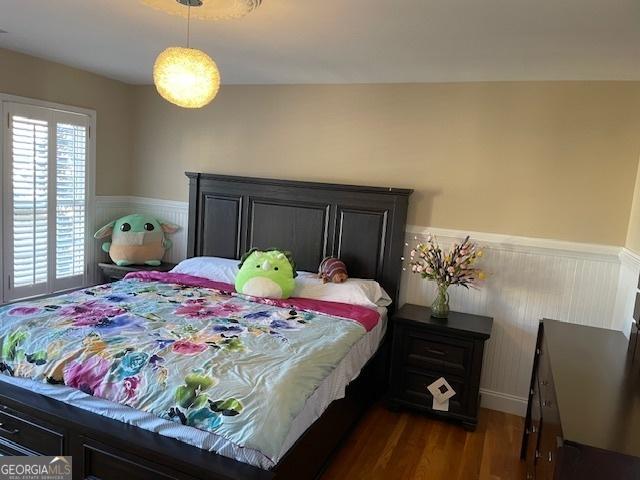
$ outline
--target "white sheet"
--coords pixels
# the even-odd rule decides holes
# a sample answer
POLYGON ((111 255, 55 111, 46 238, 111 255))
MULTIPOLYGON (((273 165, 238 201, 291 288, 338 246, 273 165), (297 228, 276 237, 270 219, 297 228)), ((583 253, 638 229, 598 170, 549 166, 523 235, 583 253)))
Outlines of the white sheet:
POLYGON ((387 323, 386 307, 379 307, 380 320, 374 329, 367 333, 357 342, 329 376, 321 383, 317 389, 307 400, 303 409, 294 420, 290 431, 279 455, 273 459, 268 458, 257 450, 240 447, 215 434, 160 418, 154 415, 109 401, 88 395, 78 390, 66 386, 45 384, 23 378, 11 377, 0 373, 0 382, 6 382, 98 414, 176 439, 205 450, 212 451, 239 461, 265 469, 273 468, 299 438, 324 412, 331 402, 344 397, 346 386, 359 375, 361 370, 377 349, 386 331, 387 323))

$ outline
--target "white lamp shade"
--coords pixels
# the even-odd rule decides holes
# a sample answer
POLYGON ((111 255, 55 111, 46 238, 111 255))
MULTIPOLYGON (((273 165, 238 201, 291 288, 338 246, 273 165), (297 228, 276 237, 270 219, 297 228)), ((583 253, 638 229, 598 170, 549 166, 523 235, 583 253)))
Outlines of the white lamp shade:
POLYGON ((200 108, 211 102, 218 92, 220 85, 220 75, 216 63, 204 52, 196 49, 177 47, 169 47, 158 55, 154 65, 153 74, 154 83, 159 94, 169 102, 184 108, 200 108))

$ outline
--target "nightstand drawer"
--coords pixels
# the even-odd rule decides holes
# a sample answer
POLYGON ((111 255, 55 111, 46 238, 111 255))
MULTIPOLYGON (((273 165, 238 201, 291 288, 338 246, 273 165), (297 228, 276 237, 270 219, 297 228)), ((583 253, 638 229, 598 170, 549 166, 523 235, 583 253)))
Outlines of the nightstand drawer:
POLYGON ((433 413, 442 418, 449 418, 461 421, 465 429, 473 430, 477 424, 477 417, 479 405, 479 387, 485 341, 489 338, 493 321, 491 317, 473 315, 452 311, 447 319, 431 317, 430 308, 406 303, 392 316, 392 358, 390 372, 390 391, 388 397, 388 403, 391 408, 403 407, 412 408, 428 413, 433 413), (455 396, 449 400, 449 408, 448 412, 432 410, 433 398, 426 387, 443 376, 456 392, 455 396))
MULTIPOLYGON (((415 370, 408 368, 402 373, 402 380, 398 397, 418 407, 432 409, 433 397, 427 389, 428 386, 443 375, 436 373, 415 370)), ((455 391, 456 395, 449 400, 449 412, 456 413, 463 413, 466 407, 466 391, 463 380, 452 377, 443 376, 455 391)))
POLYGON ((454 375, 464 376, 469 364, 471 354, 473 350, 473 342, 463 340, 431 333, 425 333, 416 329, 408 328, 404 339, 406 356, 405 363, 412 366, 444 372, 448 372, 454 375))

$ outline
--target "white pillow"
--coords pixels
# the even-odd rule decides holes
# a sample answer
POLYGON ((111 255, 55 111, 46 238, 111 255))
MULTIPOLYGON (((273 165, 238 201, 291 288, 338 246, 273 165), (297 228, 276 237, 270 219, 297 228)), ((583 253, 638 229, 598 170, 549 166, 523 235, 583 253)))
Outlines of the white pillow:
MULTIPOLYGON (((315 273, 298 271, 298 276, 295 280, 296 287, 292 296, 327 301, 352 304, 370 307, 385 307, 391 304, 392 300, 377 282, 373 280, 350 278, 342 284, 328 283, 324 284, 322 280, 315 273)), ((194 257, 181 262, 170 272, 190 275, 205 278, 213 281, 222 282, 234 285, 236 276, 239 270, 239 260, 216 257, 194 257)))
POLYGON ((299 276, 296 279, 296 287, 292 296, 327 301, 359 305, 367 307, 385 307, 391 304, 392 300, 377 282, 373 280, 350 278, 345 282, 340 284, 334 283, 325 283, 315 274, 304 272, 298 272, 299 276))
POLYGON ((190 275, 205 278, 214 281, 227 283, 233 285, 235 282, 235 278, 239 270, 239 260, 235 259, 229 259, 217 257, 194 257, 182 261, 171 270, 171 273, 177 273, 190 275))

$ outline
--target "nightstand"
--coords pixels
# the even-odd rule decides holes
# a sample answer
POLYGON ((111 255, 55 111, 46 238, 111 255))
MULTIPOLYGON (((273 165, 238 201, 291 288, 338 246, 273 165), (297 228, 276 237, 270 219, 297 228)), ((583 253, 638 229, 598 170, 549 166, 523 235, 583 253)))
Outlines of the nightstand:
POLYGON ((461 421, 466 430, 474 430, 477 424, 477 417, 479 405, 479 386, 483 359, 484 343, 490 337, 493 321, 490 317, 466 314, 452 311, 447 319, 432 318, 430 308, 406 303, 392 317, 393 332, 390 383, 391 387, 388 403, 391 408, 406 407, 438 416, 461 421), (432 409, 433 397, 426 387, 443 376, 456 393, 449 401, 449 411, 436 411, 432 409))
POLYGON ((142 271, 154 271, 167 272, 174 268, 177 264, 163 262, 158 266, 135 265, 123 266, 119 266, 113 263, 99 263, 98 266, 102 273, 103 282, 112 282, 120 280, 129 272, 142 271))

